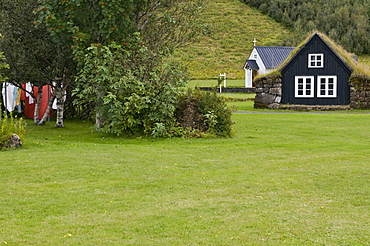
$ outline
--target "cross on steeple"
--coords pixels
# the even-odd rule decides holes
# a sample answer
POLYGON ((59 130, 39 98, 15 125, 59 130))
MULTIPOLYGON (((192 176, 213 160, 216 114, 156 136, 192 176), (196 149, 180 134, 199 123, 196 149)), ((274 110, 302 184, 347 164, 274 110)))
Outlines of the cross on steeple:
POLYGON ((256 46, 256 42, 257 42, 255 37, 253 41, 254 45, 255 46, 256 46))

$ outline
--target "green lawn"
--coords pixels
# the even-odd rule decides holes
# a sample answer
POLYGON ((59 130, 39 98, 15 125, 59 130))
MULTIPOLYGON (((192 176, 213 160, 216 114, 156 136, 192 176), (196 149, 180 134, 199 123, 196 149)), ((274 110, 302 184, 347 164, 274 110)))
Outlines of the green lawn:
POLYGON ((66 120, 64 129, 53 129, 49 126, 39 127, 28 124, 26 144, 21 149, 1 152, 0 179, 0 243, 11 245, 367 245, 370 240, 370 169, 369 165, 370 147, 370 114, 328 113, 255 113, 251 114, 234 114, 234 137, 227 139, 125 139, 92 133, 88 122, 66 120))

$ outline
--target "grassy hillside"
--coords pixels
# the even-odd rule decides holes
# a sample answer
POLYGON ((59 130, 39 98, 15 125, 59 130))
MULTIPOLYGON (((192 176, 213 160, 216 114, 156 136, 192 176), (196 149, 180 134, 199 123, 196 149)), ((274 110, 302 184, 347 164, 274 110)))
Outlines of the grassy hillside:
MULTIPOLYGON (((212 32, 210 35, 200 40, 201 41, 178 50, 175 55, 175 59, 182 61, 188 66, 192 79, 210 79, 218 77, 219 73, 227 73, 228 78, 240 79, 244 79, 244 71, 242 68, 253 47, 252 39, 257 38, 257 45, 262 46, 275 46, 284 45, 284 42, 293 38, 293 32, 271 18, 262 14, 257 10, 237 0, 210 0, 202 17, 211 28, 212 32)), ((370 67, 370 55, 363 55, 359 57, 359 61, 370 67)))
POLYGON ((212 33, 207 37, 202 39, 200 42, 178 50, 175 57, 188 65, 192 78, 200 79, 213 78, 217 77, 219 73, 226 72, 229 78, 244 78, 244 73, 243 66, 253 47, 253 38, 257 39, 257 45, 282 45, 284 40, 293 34, 280 24, 247 5, 236 0, 213 0, 208 3, 206 11, 202 17, 212 28, 212 33))

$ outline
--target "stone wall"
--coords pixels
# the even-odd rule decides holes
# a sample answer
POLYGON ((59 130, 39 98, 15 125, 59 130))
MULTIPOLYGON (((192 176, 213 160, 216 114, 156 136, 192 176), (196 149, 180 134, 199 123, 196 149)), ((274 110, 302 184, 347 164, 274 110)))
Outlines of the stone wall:
POLYGON ((350 86, 350 107, 353 109, 370 109, 370 78, 363 76, 359 76, 357 77, 352 77, 349 84, 350 86))
POLYGON ((263 108, 276 109, 280 107, 282 92, 282 79, 279 75, 275 77, 264 77, 260 78, 255 81, 256 91, 256 95, 254 103, 254 107, 257 108, 263 108))

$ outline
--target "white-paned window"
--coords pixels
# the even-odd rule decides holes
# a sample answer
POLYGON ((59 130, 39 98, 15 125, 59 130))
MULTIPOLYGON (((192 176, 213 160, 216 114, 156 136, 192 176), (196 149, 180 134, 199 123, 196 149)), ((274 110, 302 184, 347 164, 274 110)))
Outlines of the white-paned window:
POLYGON ((317 97, 337 97, 337 76, 318 76, 317 97))
POLYGON ((308 57, 308 68, 323 68, 324 66, 324 54, 309 54, 308 57))
POLYGON ((309 98, 314 97, 314 77, 312 76, 296 76, 295 79, 295 97, 304 97, 309 98))

